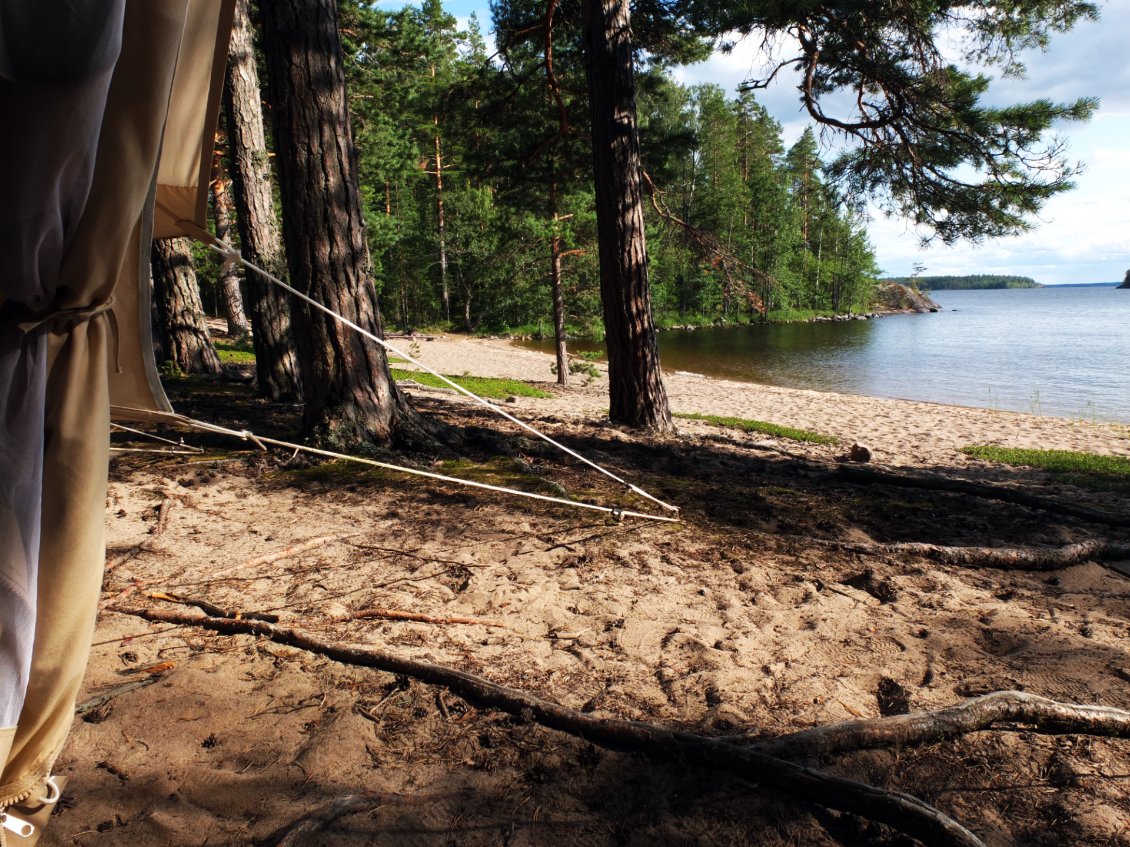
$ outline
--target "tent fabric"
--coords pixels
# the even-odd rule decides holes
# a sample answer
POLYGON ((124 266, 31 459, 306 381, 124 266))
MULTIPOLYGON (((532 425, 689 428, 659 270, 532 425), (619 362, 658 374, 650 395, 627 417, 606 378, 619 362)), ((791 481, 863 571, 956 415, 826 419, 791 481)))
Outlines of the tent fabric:
MULTIPOLYGON (((223 84, 230 30, 234 13, 234 0, 188 0, 180 43, 174 51, 176 62, 157 176, 152 238, 193 236, 198 229, 205 229, 215 130, 223 84)), ((114 311, 119 327, 118 368, 112 372, 110 385, 114 420, 151 420, 172 409, 157 378, 150 327, 149 276, 149 239, 139 244, 142 255, 140 263, 125 268, 114 293, 114 311)))
POLYGON ((230 0, 0 0, 0 113, 6 116, 0 151, 8 176, 0 195, 0 515, 0 805, 15 800, 46 775, 69 728, 88 653, 104 561, 103 521, 111 395, 124 405, 154 412, 169 409, 153 369, 148 330, 148 262, 154 202, 165 195, 168 216, 203 225, 215 115, 230 23, 230 0))
POLYGON ((9 162, 0 198, 0 334, 0 396, 4 401, 0 430, 0 600, 0 727, 14 727, 27 686, 35 621, 48 354, 47 331, 24 333, 18 325, 50 307, 60 293, 60 267, 83 215, 92 180, 102 118, 121 39, 124 1, 117 4, 97 27, 93 7, 55 18, 58 28, 52 27, 46 4, 32 9, 28 4, 4 2, 0 16, 0 103, 9 119, 0 138, 0 161, 9 162), (56 50, 58 62, 49 61, 56 50))

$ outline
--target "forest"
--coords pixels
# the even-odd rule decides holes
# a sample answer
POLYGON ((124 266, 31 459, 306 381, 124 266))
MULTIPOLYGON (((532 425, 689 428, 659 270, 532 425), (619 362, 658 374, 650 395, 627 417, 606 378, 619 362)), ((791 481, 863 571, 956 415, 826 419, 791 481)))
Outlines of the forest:
MULTIPOLYGON (((490 56, 475 15, 466 30, 434 0, 392 11, 354 2, 341 3, 343 46, 367 237, 384 320, 394 330, 444 330, 537 336, 553 335, 551 278, 560 275, 568 334, 602 337, 588 105, 578 34, 561 25, 553 56, 554 92, 530 82, 544 73, 540 41, 521 35, 533 10, 497 5, 491 26, 499 31, 500 49, 490 56)), ((818 314, 866 312, 878 269, 868 239, 861 200, 826 177, 816 136, 810 128, 787 147, 780 127, 749 92, 736 94, 712 85, 684 86, 675 80, 670 62, 653 57, 637 70, 641 155, 650 197, 645 207, 654 315, 659 327, 792 319, 818 314)), ((209 306, 221 312, 217 265, 198 253, 198 268, 209 306)))
MULTIPOLYGON (((405 328, 440 324, 464 329, 543 334, 550 325, 550 279, 554 250, 560 255, 569 330, 601 334, 589 124, 584 68, 575 30, 559 24, 553 51, 553 90, 522 82, 543 75, 542 42, 524 35, 540 10, 500 4, 494 8, 500 51, 488 58, 476 20, 463 32, 436 0, 392 12, 356 6, 347 11, 347 61, 368 222, 387 320, 405 328)), ((800 310, 842 312, 865 308, 876 269, 859 205, 825 178, 815 136, 810 129, 786 150, 779 126, 748 92, 737 96, 710 85, 687 87, 675 82, 669 63, 656 58, 636 70, 641 157, 651 201, 646 206, 653 307, 660 326, 758 319, 800 310)))
POLYGON ((915 286, 923 290, 931 291, 940 290, 972 290, 1022 288, 1036 288, 1042 286, 1030 277, 1011 275, 976 274, 972 275, 947 275, 887 278, 882 281, 915 286))

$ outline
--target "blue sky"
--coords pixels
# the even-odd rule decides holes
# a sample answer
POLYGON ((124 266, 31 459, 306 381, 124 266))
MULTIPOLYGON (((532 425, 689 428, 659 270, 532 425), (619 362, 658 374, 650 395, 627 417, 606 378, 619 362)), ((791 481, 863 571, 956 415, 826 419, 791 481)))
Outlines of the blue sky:
MULTIPOLYGON (((909 275, 917 262, 925 266, 925 275, 984 273, 1021 274, 1045 284, 1121 281, 1130 264, 1130 61, 1125 40, 1130 30, 1130 1, 1110 0, 1102 5, 1102 17, 1098 22, 1081 24, 1072 32, 1054 37, 1047 53, 1035 51, 1024 57, 1029 71, 1025 80, 1002 79, 995 82, 990 95, 1004 103, 1047 97, 1062 102, 1085 96, 1099 97, 1100 106, 1090 123, 1065 125, 1056 129, 1069 144, 1069 157, 1086 165, 1075 190, 1051 199, 1029 233, 976 245, 919 247, 920 236, 905 220, 885 218, 877 211, 869 229, 880 267, 889 275, 909 275)), ((716 54, 709 61, 679 69, 678 76, 685 84, 712 82, 733 93, 741 82, 757 74, 763 63, 753 43, 742 43, 729 55, 716 54)), ((760 101, 783 126, 786 143, 794 142, 807 124, 794 87, 784 80, 759 94, 760 101)), ((443 6, 461 20, 476 11, 483 29, 489 29, 489 7, 480 0, 449 0, 443 6)), ((406 4, 400 0, 381 0, 380 7, 398 8, 406 4)))

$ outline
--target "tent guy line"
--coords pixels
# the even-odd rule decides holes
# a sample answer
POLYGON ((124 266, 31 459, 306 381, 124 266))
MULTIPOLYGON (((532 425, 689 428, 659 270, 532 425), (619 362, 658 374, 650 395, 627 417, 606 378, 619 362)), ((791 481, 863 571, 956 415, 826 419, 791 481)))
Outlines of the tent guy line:
POLYGON ((111 429, 142 436, 153 440, 171 445, 179 449, 173 450, 146 449, 124 448, 111 446, 111 451, 122 452, 162 452, 180 454, 201 454, 205 452, 203 448, 185 444, 183 440, 175 441, 141 430, 126 426, 116 422, 111 422, 111 429))
POLYGON ((678 514, 680 508, 667 503, 550 437, 532 426, 463 387, 391 344, 261 268, 246 260, 237 248, 217 238, 205 229, 190 221, 178 221, 179 226, 222 256, 225 264, 241 264, 348 327, 395 355, 436 377, 455 390, 592 468, 636 494, 649 500, 666 510, 678 514))
MULTIPOLYGON (((195 429, 199 431, 224 435, 251 441, 265 451, 269 445, 325 457, 338 459, 445 482, 527 498, 607 514, 618 520, 625 517, 680 524, 681 518, 656 515, 533 493, 507 487, 493 485, 341 453, 258 435, 248 430, 238 430, 172 413, 163 413, 156 415, 151 414, 151 418, 195 429)), ((137 411, 117 407, 122 411, 137 411)))

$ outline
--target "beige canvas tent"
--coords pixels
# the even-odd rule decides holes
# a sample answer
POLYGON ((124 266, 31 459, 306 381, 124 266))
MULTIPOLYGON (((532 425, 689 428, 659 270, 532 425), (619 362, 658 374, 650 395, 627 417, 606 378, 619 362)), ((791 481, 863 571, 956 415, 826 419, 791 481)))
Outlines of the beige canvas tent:
MULTIPOLYGON (((175 66, 157 173, 152 216, 152 238, 194 236, 206 227, 208 195, 216 121, 220 100, 234 0, 188 0, 175 66)), ((148 413, 171 411, 154 369, 149 331, 148 262, 146 257, 139 268, 124 267, 115 287, 115 313, 119 324, 121 372, 111 375, 110 389, 115 419, 146 417, 148 413)), ((144 256, 148 257, 148 240, 141 245, 144 256)))
POLYGON ((204 226, 214 131, 232 12, 233 0, 105 0, 99 2, 0 0, 0 109, 6 128, 0 139, 0 155, 10 176, 0 191, 0 505, 0 821, 12 832, 13 809, 47 774, 70 725, 92 631, 104 560, 103 529, 110 403, 121 416, 144 417, 170 410, 153 368, 149 329, 149 239, 191 233, 204 226))

